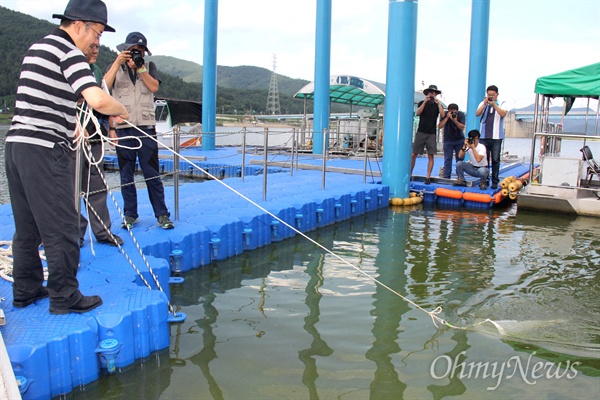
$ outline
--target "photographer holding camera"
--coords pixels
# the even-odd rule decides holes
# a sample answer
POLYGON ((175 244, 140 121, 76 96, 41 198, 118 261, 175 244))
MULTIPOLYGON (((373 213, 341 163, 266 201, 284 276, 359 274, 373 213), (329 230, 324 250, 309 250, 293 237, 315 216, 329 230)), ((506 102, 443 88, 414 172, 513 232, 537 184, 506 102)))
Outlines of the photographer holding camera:
POLYGON ((430 184, 430 178, 434 163, 434 155, 437 154, 436 131, 438 116, 444 112, 443 107, 437 96, 442 93, 435 85, 431 85, 426 89, 422 91, 425 96, 425 100, 419 102, 416 112, 416 115, 420 117, 418 126, 413 145, 412 153, 411 176, 415 165, 417 155, 422 153, 426 146, 428 158, 427 175, 425 180, 425 184, 430 184))
POLYGON ((158 144, 156 140, 154 104, 154 93, 159 90, 160 80, 156 66, 152 61, 146 65, 144 58, 145 54, 151 55, 144 35, 138 32, 131 32, 124 43, 117 46, 119 53, 114 63, 110 65, 104 77, 109 89, 112 89, 112 96, 122 102, 129 112, 130 120, 138 129, 133 128, 122 120, 111 121, 109 135, 113 138, 118 138, 117 153, 122 186, 121 191, 124 201, 125 220, 122 225, 123 228, 132 228, 139 216, 137 209, 137 190, 133 183, 137 157, 146 182, 149 198, 159 225, 164 229, 173 229, 174 225, 170 218, 170 214, 165 204, 164 189, 160 176, 158 154, 158 144), (138 137, 141 142, 140 149, 138 140, 126 137, 138 137), (137 130, 141 129, 145 134, 137 130))
POLYGON ((502 143, 504 138, 503 119, 507 115, 507 111, 501 108, 497 100, 498 94, 498 88, 494 85, 489 85, 486 90, 486 95, 483 100, 479 105, 476 111, 476 116, 481 116, 480 130, 482 135, 481 142, 486 147, 488 160, 491 160, 492 172, 492 189, 497 189, 499 181, 499 173, 502 147, 502 143))
POLYGON ((463 133, 465 126, 465 122, 466 118, 464 113, 460 111, 458 105, 454 103, 448 104, 448 110, 440 121, 438 128, 440 129, 444 128, 443 140, 444 162, 444 171, 443 178, 450 179, 452 170, 452 157, 455 153, 456 162, 460 161, 459 154, 460 150, 463 146, 465 137, 463 133))
POLYGON ((472 130, 468 133, 468 137, 464 142, 464 144, 459 153, 459 158, 462 159, 456 163, 456 172, 458 176, 457 181, 452 185, 457 186, 467 186, 464 176, 464 172, 471 176, 480 178, 480 190, 487 190, 487 181, 489 176, 489 172, 486 147, 479 142, 480 136, 480 132, 477 130, 472 130), (470 161, 464 162, 465 153, 469 155, 470 161))

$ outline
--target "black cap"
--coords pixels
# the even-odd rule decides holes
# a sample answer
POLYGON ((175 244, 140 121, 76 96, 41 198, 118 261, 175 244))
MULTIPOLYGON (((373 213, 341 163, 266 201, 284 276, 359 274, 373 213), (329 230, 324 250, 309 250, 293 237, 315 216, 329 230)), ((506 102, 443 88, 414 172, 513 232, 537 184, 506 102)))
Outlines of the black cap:
POLYGON ((147 46, 147 41, 145 37, 142 33, 138 32, 132 32, 127 35, 126 42, 117 46, 117 50, 121 51, 125 51, 133 46, 139 45, 145 48, 147 53, 151 56, 152 54, 147 46))
POLYGON ((440 94, 442 93, 437 87, 436 85, 430 85, 428 88, 423 90, 423 92, 426 96, 427 95, 432 91, 439 95, 440 94))
POLYGON ((73 21, 86 21, 99 23, 105 26, 104 31, 115 32, 115 29, 111 27, 107 24, 107 8, 104 2, 100 0, 70 0, 65 9, 64 14, 52 14, 53 18, 70 20, 73 21))

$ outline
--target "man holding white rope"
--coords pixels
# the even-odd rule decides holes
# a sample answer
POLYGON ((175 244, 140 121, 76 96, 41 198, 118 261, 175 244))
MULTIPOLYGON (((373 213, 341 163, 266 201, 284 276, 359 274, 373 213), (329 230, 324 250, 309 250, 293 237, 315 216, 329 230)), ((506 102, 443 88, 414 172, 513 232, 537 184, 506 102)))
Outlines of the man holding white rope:
POLYGON ((15 224, 15 233, 13 239, 13 305, 17 308, 26 307, 43 298, 50 297, 49 311, 53 314, 84 313, 102 305, 100 296, 84 296, 79 290, 79 283, 76 277, 80 254, 77 210, 75 206, 74 180, 70 168, 70 157, 76 126, 76 108, 78 96, 82 96, 91 107, 104 114, 129 118, 127 109, 98 86, 84 54, 94 44, 98 44, 103 31, 115 32, 107 23, 107 7, 101 0, 70 0, 63 14, 54 14, 53 18, 61 19, 61 24, 48 35, 31 46, 24 57, 17 91, 14 117, 6 138, 5 157, 6 172, 15 224), (49 272, 47 288, 43 286, 43 268, 38 249, 43 242, 49 272))

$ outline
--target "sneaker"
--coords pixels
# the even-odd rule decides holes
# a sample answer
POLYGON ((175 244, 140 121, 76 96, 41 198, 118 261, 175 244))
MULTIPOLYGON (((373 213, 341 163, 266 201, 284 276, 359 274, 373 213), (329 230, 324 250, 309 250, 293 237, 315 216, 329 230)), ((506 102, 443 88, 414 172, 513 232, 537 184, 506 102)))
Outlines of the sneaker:
POLYGON ((13 306, 16 308, 23 308, 28 306, 34 303, 34 302, 48 297, 49 295, 48 289, 43 286, 38 290, 37 294, 32 297, 28 299, 22 300, 13 300, 13 306))
POLYGON ((56 307, 50 306, 49 310, 51 314, 59 315, 71 313, 84 313, 92 310, 99 306, 103 303, 101 298, 98 296, 83 296, 78 302, 71 306, 67 307, 56 307))
POLYGON ((126 216, 124 222, 123 221, 121 227, 127 229, 127 228, 131 229, 133 226, 138 220, 139 219, 130 216, 126 216))
POLYGON ((168 215, 163 215, 158 218, 158 224, 164 229, 172 229, 174 228, 174 224, 170 219, 168 215))
POLYGON ((486 190, 487 188, 487 181, 481 181, 480 184, 480 189, 482 190, 486 190))
POLYGON ((456 178, 458 179, 453 183, 453 186, 467 186, 467 185, 466 181, 460 178, 456 178))
POLYGON ((104 244, 108 244, 115 247, 123 244, 123 242, 122 238, 117 235, 113 233, 111 237, 106 238, 102 239, 97 239, 97 242, 100 243, 104 244))

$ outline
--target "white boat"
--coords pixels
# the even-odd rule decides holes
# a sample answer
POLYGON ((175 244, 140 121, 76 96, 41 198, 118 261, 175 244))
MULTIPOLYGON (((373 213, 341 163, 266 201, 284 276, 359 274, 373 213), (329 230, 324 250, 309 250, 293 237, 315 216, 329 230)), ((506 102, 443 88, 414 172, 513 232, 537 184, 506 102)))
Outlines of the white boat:
POLYGON ((600 157, 600 137, 598 133, 598 125, 600 109, 600 62, 592 65, 540 78, 536 82, 536 96, 534 130, 531 149, 531 162, 529 184, 522 189, 517 198, 517 210, 527 209, 531 210, 556 212, 595 217, 600 217, 600 167, 593 153, 600 157), (586 112, 586 132, 579 133, 557 132, 550 132, 551 127, 548 121, 550 98, 563 97, 565 101, 563 116, 567 114, 575 98, 587 98, 588 108, 591 98, 598 102, 593 133, 587 133, 587 125, 588 116, 586 112), (570 142, 576 144, 577 152, 565 152, 560 148, 570 142), (535 155, 539 156, 539 166, 534 168, 535 155))
POLYGON ((202 103, 195 101, 174 99, 158 98, 155 101, 155 112, 157 137, 158 141, 169 148, 173 148, 175 136, 179 139, 179 147, 200 146, 202 142, 202 103))

